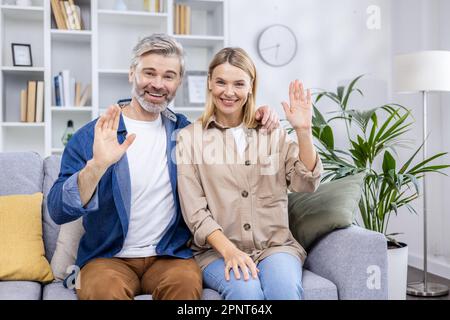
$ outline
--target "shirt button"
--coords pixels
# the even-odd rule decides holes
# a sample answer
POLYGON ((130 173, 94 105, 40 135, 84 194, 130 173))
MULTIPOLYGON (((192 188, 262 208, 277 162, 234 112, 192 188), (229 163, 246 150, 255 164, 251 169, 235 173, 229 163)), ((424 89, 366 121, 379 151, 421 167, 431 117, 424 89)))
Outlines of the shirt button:
POLYGON ((241 193, 242 197, 247 198, 248 196, 248 192, 246 191, 244 191, 241 193))
POLYGON ((246 160, 245 163, 246 166, 250 166, 251 164, 250 160, 246 160))
POLYGON ((251 228, 250 224, 246 223, 247 224, 243 224, 245 225, 243 226, 246 231, 250 230, 251 228))

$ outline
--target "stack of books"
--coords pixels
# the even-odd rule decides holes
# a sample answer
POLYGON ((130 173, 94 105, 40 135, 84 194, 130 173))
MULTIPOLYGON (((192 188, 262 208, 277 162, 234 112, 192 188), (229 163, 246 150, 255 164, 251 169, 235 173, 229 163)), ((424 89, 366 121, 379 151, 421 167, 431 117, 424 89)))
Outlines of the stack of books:
POLYGON ((187 5, 183 4, 175 4, 174 13, 175 11, 174 22, 175 26, 174 27, 175 34, 186 35, 192 34, 191 33, 191 7, 187 5))
POLYGON ((54 85, 53 90, 55 99, 54 104, 55 106, 60 107, 85 106, 91 96, 91 85, 87 85, 82 91, 82 86, 81 82, 76 82, 74 78, 70 76, 70 70, 62 70, 58 75, 54 76, 54 85))
POLYGON ((165 1, 163 0, 144 0, 144 10, 151 12, 157 13, 161 13, 165 12, 165 7, 164 9, 165 4, 165 1))
POLYGON ((21 122, 35 122, 39 123, 44 121, 44 81, 33 81, 28 81, 27 89, 21 90, 20 97, 20 118, 21 122))
POLYGON ((63 1, 61 0, 51 0, 51 5, 53 14, 57 28, 63 30, 83 30, 83 23, 82 23, 80 7, 74 4, 74 0, 63 1))

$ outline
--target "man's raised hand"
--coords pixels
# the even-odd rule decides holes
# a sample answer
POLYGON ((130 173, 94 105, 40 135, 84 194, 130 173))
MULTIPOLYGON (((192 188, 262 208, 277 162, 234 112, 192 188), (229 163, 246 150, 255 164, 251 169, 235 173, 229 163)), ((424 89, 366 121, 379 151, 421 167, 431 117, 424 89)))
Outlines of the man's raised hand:
POLYGON ((105 170, 120 160, 135 139, 136 135, 134 134, 128 135, 125 141, 121 145, 117 138, 117 132, 119 125, 120 115, 121 111, 119 105, 112 105, 107 110, 98 120, 95 127, 95 134, 93 148, 93 159, 92 159, 96 166, 105 170))

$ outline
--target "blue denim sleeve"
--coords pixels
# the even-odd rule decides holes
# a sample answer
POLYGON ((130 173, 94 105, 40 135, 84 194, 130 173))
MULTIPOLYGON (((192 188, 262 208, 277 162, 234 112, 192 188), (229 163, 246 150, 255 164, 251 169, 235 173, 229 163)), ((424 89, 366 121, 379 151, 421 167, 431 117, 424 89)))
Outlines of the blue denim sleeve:
POLYGON ((69 207, 74 208, 82 213, 86 214, 90 212, 98 210, 99 205, 98 204, 98 189, 97 187, 90 201, 83 207, 81 202, 79 190, 78 185, 78 179, 79 171, 67 179, 64 183, 62 189, 62 197, 63 205, 69 207))
POLYGON ((47 197, 47 205, 49 214, 55 223, 59 225, 73 221, 87 214, 99 209, 98 191, 96 191, 92 198, 84 209, 81 205, 81 201, 78 188, 78 174, 85 166, 91 155, 86 151, 92 149, 93 139, 93 124, 87 128, 83 128, 76 132, 67 145, 62 155, 60 172, 58 178, 53 185, 47 197))

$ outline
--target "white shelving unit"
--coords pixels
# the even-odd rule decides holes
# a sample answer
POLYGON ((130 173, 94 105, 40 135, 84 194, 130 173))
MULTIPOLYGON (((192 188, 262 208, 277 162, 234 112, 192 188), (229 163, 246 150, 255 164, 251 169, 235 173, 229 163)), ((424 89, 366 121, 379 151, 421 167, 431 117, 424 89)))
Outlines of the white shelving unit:
MULTIPOLYGON (((72 120, 76 130, 98 116, 110 105, 121 99, 130 97, 131 86, 128 81, 128 73, 132 47, 142 38, 156 32, 167 33, 174 36, 185 48, 186 56, 186 70, 197 71, 207 71, 208 64, 214 54, 227 44, 227 0, 164 0, 165 13, 146 12, 143 7, 143 0, 124 0, 129 10, 119 11, 114 9, 116 0, 74 0, 80 8, 84 27, 83 31, 57 30, 51 10, 50 0, 32 0, 32 7, 17 7, 14 0, 0 0, 0 42, 3 46, 0 55, 0 151, 22 151, 33 150, 44 156, 63 153, 64 147, 61 140, 68 120, 72 120), (85 107, 56 107, 54 102, 53 77, 63 69, 70 70, 71 76, 84 86, 92 84, 92 97, 85 107), (44 123, 20 123, 20 90, 26 89, 27 80, 45 80, 44 123), (191 6, 191 35, 174 35, 174 6, 177 2, 191 6), (33 67, 15 67, 12 62, 11 43, 26 43, 32 46, 33 67)), ((173 106, 174 111, 183 113, 193 120, 200 115, 202 109, 183 105, 184 88, 180 87, 173 106)))

